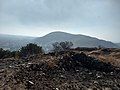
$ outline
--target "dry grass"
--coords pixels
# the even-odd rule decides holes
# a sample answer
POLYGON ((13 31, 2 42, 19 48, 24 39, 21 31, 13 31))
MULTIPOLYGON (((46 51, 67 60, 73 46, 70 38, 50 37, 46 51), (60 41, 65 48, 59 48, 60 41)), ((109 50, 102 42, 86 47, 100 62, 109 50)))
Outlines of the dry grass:
POLYGON ((96 51, 89 52, 88 54, 104 62, 107 62, 108 64, 108 62, 115 66, 120 67, 120 50, 118 49, 111 49, 111 53, 110 51, 109 54, 103 54, 105 53, 99 50, 98 52, 98 50, 96 51))

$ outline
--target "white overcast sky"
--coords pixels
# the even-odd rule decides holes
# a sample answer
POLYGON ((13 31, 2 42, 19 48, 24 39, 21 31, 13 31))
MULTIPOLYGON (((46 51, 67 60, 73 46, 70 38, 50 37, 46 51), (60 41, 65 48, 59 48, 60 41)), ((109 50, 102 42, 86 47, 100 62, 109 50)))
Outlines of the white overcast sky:
POLYGON ((62 31, 75 34, 82 34, 91 36, 115 42, 120 42, 120 0, 0 0, 0 32, 1 34, 5 34, 22 35, 33 36, 37 37, 38 36, 42 36, 50 32, 57 31, 62 31))

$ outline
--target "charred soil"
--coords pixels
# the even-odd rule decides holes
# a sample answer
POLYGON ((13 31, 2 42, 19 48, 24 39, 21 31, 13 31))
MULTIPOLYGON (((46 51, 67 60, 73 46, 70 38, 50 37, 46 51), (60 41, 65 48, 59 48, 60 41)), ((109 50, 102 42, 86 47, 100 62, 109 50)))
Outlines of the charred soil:
MULTIPOLYGON (((17 60, 13 58, 7 59, 1 59, 0 66, 0 90, 120 90, 120 70, 119 65, 112 64, 110 61, 104 60, 99 60, 98 56, 95 57, 97 51, 97 53, 102 53, 103 56, 103 52, 111 52, 109 53, 104 53, 104 55, 114 55, 115 51, 114 49, 114 52, 103 50, 90 51, 86 51, 82 52, 77 50, 69 50, 71 51, 62 52, 55 54, 56 53, 51 53, 42 55, 38 55, 29 57, 26 58, 26 60, 22 59, 17 60)), ((118 57, 117 54, 120 53, 119 51, 116 51, 116 57, 118 57)), ((116 59, 120 60, 120 57, 116 59)))

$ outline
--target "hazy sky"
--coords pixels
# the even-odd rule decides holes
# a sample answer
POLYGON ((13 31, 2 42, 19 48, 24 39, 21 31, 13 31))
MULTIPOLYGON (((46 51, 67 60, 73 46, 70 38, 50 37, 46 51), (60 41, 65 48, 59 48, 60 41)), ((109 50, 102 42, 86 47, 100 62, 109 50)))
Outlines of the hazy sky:
POLYGON ((110 40, 114 42, 120 42, 120 0, 0 0, 0 33, 5 34, 23 35, 32 36, 42 36, 50 32, 57 31, 62 31, 71 33, 76 34, 82 34, 91 36, 96 37, 101 39, 110 40))

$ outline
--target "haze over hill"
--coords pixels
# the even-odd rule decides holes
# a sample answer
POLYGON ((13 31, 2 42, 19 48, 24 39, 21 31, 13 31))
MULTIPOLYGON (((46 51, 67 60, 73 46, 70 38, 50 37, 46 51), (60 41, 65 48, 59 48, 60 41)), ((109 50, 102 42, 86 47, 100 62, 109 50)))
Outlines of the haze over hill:
POLYGON ((33 42, 31 41, 35 38, 33 37, 22 36, 10 35, 4 34, 0 34, 0 48, 11 50, 17 50, 21 47, 27 44, 28 43, 33 42))
POLYGON ((119 47, 115 44, 109 41, 102 40, 92 37, 84 35, 78 34, 74 35, 76 34, 71 34, 63 32, 54 32, 50 33, 42 37, 40 37, 35 39, 35 43, 40 44, 38 45, 42 45, 45 46, 43 45, 50 46, 52 43, 57 42, 65 41, 69 41, 73 42, 74 46, 72 47, 96 47, 101 46, 111 48, 117 48, 119 47))
POLYGON ((17 50, 23 46, 29 43, 35 43, 39 45, 44 46, 42 47, 46 50, 48 50, 52 49, 52 44, 55 42, 65 41, 69 41, 73 42, 74 46, 72 47, 96 47, 100 46, 113 48, 117 48, 119 47, 115 44, 109 41, 102 40, 92 37, 84 35, 78 34, 74 35, 76 34, 72 34, 63 32, 52 32, 42 37, 29 37, 23 36, 7 35, 0 35, 0 47, 3 48, 13 50, 17 50))
POLYGON ((120 43, 116 43, 116 46, 117 44, 120 48, 120 43))

